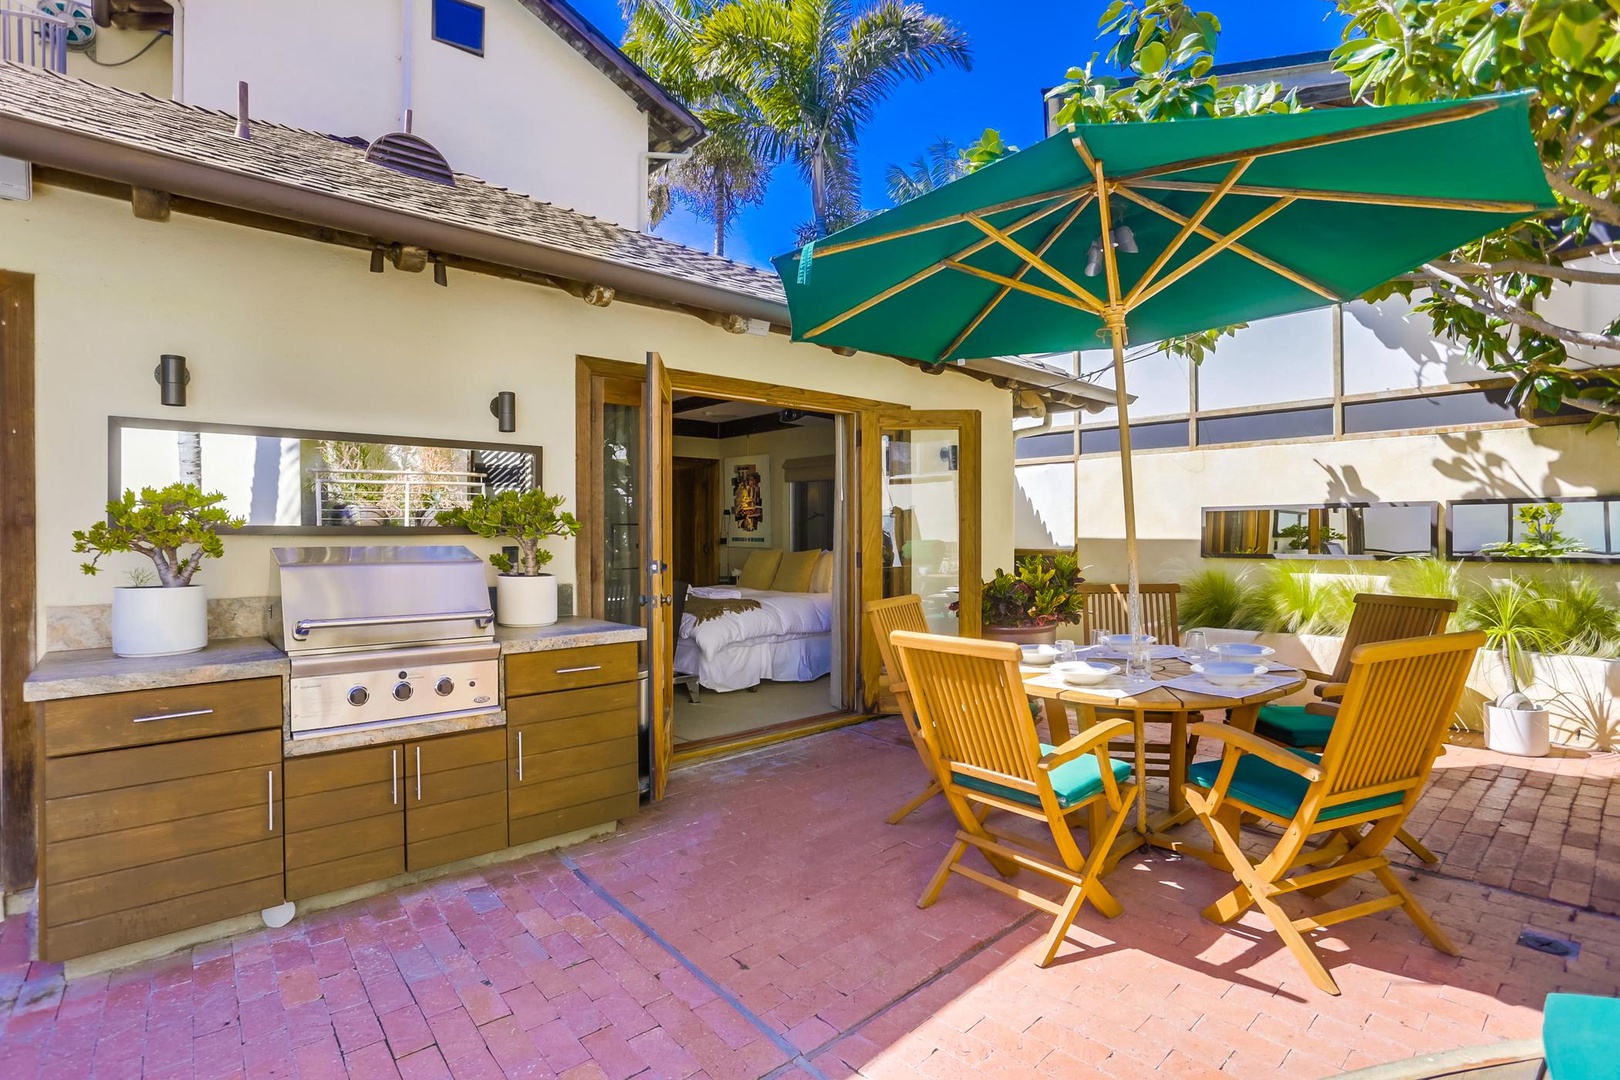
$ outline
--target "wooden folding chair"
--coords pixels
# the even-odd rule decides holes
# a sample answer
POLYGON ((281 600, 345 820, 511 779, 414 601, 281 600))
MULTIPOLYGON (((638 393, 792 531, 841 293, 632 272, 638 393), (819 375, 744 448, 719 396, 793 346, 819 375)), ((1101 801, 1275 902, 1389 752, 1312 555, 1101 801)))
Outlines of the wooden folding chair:
MULTIPOLYGON (((1305 671, 1306 676, 1319 682, 1314 691, 1327 702, 1337 699, 1349 674, 1351 656, 1360 645, 1443 634, 1450 616, 1458 607, 1453 599, 1398 596, 1383 594, 1358 594, 1354 599, 1353 613, 1333 673, 1305 671)), ((1326 745, 1337 709, 1314 703, 1306 705, 1262 705, 1255 726, 1256 733, 1275 742, 1298 749, 1319 750, 1326 745)), ((1403 828, 1396 838, 1425 863, 1438 863, 1438 857, 1403 828)))
POLYGON ((937 779, 938 769, 931 753, 919 730, 915 712, 890 642, 890 635, 895 629, 925 634, 928 629, 921 596, 913 594, 865 603, 864 610, 876 638, 880 657, 888 678, 888 691, 895 697, 898 710, 930 778, 926 787, 887 818, 887 824, 896 824, 940 794, 941 789, 937 779))
MULTIPOLYGON (((1123 584, 1086 582, 1077 587, 1084 601, 1081 627, 1086 644, 1090 644, 1095 631, 1116 634, 1129 634, 1128 587, 1123 584)), ((1151 583, 1139 585, 1142 605, 1142 632, 1155 638, 1158 644, 1179 645, 1178 598, 1180 584, 1151 583)), ((1143 742, 1145 776, 1173 778, 1171 742, 1143 742)), ((1184 738, 1184 761, 1194 760, 1198 740, 1185 734, 1189 713, 1152 713, 1144 718, 1149 722, 1168 723, 1171 729, 1170 739, 1184 738)), ((1134 715, 1096 709, 1096 715, 1104 717, 1134 715)), ((1130 751, 1134 763, 1134 744, 1130 751)))
POLYGON ((1083 903, 1089 900, 1105 917, 1116 917, 1122 909, 1100 880, 1105 860, 1139 792, 1136 784, 1127 782, 1132 767, 1107 757, 1106 741, 1133 728, 1128 720, 1105 721, 1058 747, 1039 744, 1019 670, 1018 645, 898 631, 890 637, 925 740, 935 760, 942 791, 961 827, 949 852, 917 903, 923 909, 934 903, 951 873, 967 877, 1055 916, 1039 966, 1050 965, 1083 903), (962 864, 968 848, 977 848, 1004 878, 1019 868, 1031 870, 1068 887, 1066 898, 1058 903, 962 864), (984 824, 995 809, 1045 823, 1055 847, 984 824), (1070 819, 1082 811, 1088 813, 1089 854, 1082 854, 1072 832, 1070 819))
POLYGON ((1317 987, 1337 995, 1339 988, 1301 933, 1400 906, 1436 948, 1455 956, 1458 950, 1391 870, 1384 850, 1420 797, 1484 634, 1471 632, 1362 645, 1352 655, 1340 712, 1321 756, 1291 749, 1223 724, 1199 723, 1197 733, 1226 743, 1222 758, 1191 766, 1185 795, 1231 868, 1238 886, 1204 910, 1205 917, 1224 925, 1258 905, 1317 987), (1291 919, 1274 898, 1297 890, 1321 897, 1360 873, 1371 873, 1388 893, 1384 896, 1314 916, 1291 919), (1283 835, 1265 858, 1251 862, 1239 845, 1240 820, 1249 813, 1283 828, 1283 835), (1309 838, 1326 833, 1325 843, 1308 849, 1309 838))

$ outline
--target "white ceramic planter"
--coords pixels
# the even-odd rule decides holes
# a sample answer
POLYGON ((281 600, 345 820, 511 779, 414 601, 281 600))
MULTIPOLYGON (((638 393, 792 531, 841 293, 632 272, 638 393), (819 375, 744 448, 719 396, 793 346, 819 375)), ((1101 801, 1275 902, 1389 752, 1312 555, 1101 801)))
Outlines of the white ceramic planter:
POLYGON ((496 612, 498 624, 510 626, 540 626, 555 623, 558 617, 558 594, 557 579, 551 574, 525 576, 501 574, 497 578, 496 612))
POLYGON ((192 585, 180 587, 118 587, 114 589, 111 620, 112 649, 117 656, 132 657, 171 655, 197 651, 207 645, 207 599, 205 586, 192 585))
POLYGON ((1487 704, 1485 708, 1485 746, 1494 751, 1522 756, 1543 757, 1549 753, 1551 713, 1546 709, 1526 710, 1513 709, 1487 704))

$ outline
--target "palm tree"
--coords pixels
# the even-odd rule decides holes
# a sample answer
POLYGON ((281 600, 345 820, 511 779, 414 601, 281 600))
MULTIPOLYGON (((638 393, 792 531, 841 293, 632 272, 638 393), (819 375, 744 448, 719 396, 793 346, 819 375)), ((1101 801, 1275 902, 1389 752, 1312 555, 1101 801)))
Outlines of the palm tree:
POLYGON ((810 187, 813 218, 805 230, 813 236, 823 235, 859 217, 859 172, 854 156, 860 133, 882 102, 904 80, 918 80, 944 67, 972 68, 966 35, 947 19, 930 13, 919 3, 881 0, 857 14, 849 0, 730 0, 712 9, 700 22, 699 60, 744 90, 759 116, 758 145, 771 160, 794 163, 810 187))
POLYGON ((891 200, 897 204, 909 201, 967 174, 968 166, 959 147, 949 137, 941 136, 908 165, 890 164, 886 171, 886 186, 891 200))
POLYGON ((668 163, 655 178, 651 199, 651 221, 656 226, 669 210, 671 195, 690 208, 701 219, 712 223, 714 229, 712 252, 724 256, 727 235, 740 208, 760 204, 766 193, 771 168, 753 150, 743 125, 717 126, 718 117, 702 117, 711 134, 694 149, 689 157, 668 163))

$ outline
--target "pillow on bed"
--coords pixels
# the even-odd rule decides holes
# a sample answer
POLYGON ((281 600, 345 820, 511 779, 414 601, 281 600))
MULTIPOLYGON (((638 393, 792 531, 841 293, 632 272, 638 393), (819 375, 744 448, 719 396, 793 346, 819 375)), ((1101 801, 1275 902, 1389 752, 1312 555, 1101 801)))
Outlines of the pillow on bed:
POLYGON ((751 551, 743 567, 737 583, 740 588, 763 590, 770 589, 783 555, 779 548, 751 551))
POLYGON ((832 589, 834 569, 834 559, 832 551, 822 551, 811 576, 809 591, 813 593, 830 593, 832 589))
POLYGON ((811 591, 811 581, 815 568, 821 557, 821 552, 815 548, 810 550, 793 552, 783 555, 770 589, 777 591, 806 593, 811 591))

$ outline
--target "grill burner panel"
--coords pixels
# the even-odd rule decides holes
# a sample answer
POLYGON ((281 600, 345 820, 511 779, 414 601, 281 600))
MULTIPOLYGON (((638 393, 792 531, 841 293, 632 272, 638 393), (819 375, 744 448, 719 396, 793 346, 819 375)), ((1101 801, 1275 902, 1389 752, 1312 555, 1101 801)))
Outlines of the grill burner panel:
POLYGON ((291 663, 290 722, 293 737, 489 712, 498 708, 499 674, 499 645, 424 647, 332 656, 294 658, 291 663))

